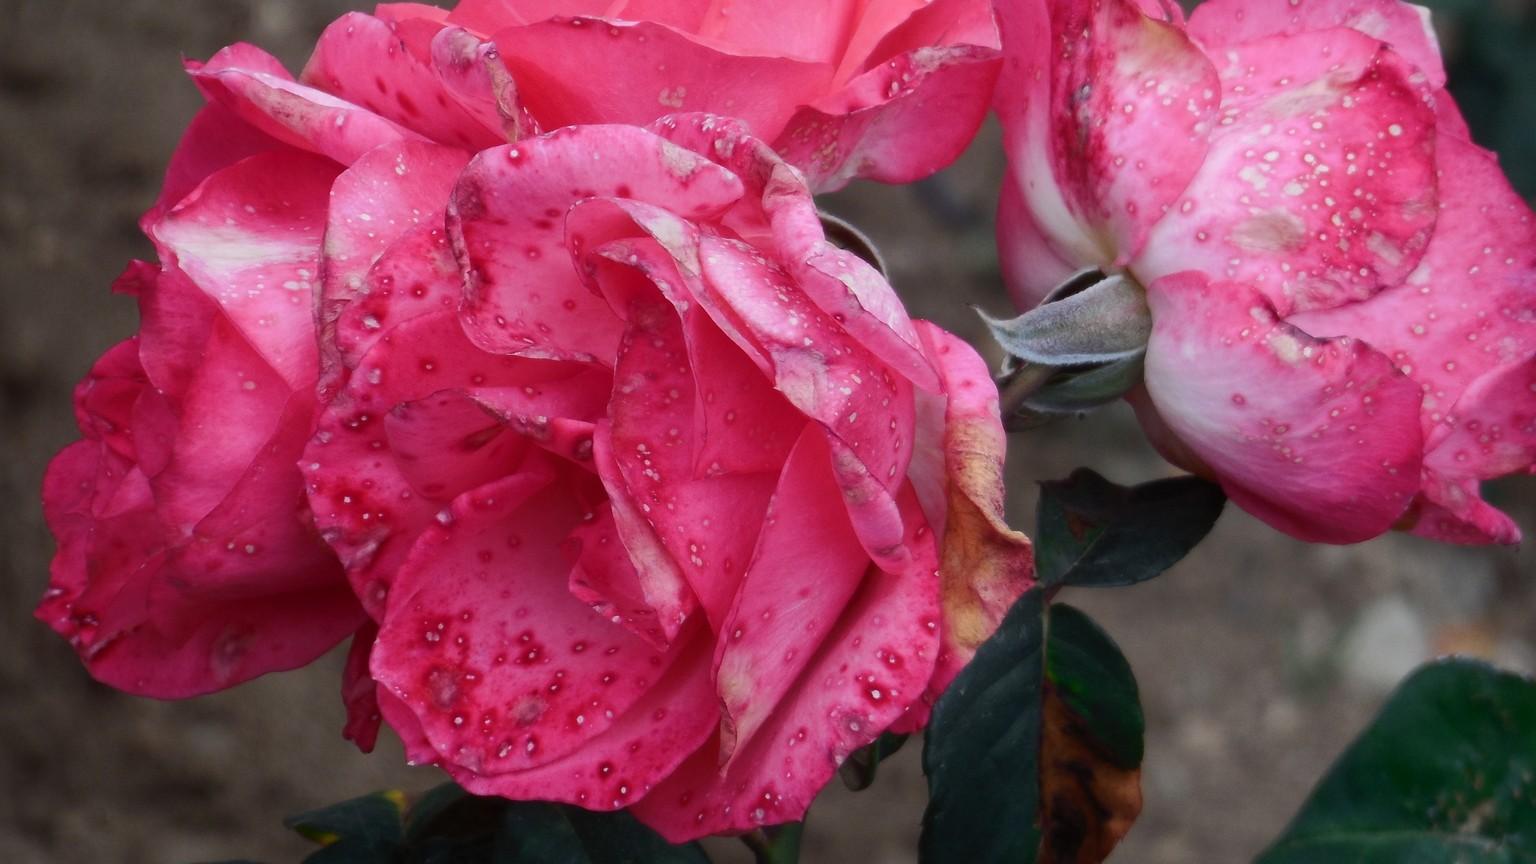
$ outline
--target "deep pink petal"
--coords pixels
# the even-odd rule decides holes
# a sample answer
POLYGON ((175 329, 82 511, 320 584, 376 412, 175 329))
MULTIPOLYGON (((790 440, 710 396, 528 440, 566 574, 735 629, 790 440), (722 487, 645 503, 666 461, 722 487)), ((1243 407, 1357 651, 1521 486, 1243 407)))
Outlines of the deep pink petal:
POLYGON ((1177 204, 1159 224, 1132 269, 1143 282, 1197 267, 1215 279, 1230 279, 1254 285, 1286 316, 1295 311, 1331 308, 1369 297, 1407 277, 1424 253, 1437 219, 1434 115, 1411 67, 1376 41, 1350 30, 1336 29, 1261 40, 1232 47, 1221 66, 1223 101, 1207 161, 1177 204))
MULTIPOLYGON (((614 519, 612 504, 605 502, 595 509, 595 517, 572 532, 567 553, 577 559, 569 577, 569 590, 575 598, 591 607, 597 615, 618 620, 653 646, 663 650, 676 635, 689 613, 683 606, 684 597, 691 606, 692 598, 675 566, 664 570, 649 568, 643 573, 636 566, 614 519), (675 586, 681 590, 668 591, 657 597, 655 587, 675 586), (656 577, 660 572, 668 578, 658 586, 656 577)), ((655 538, 648 538, 651 548, 655 548, 655 538)))
POLYGON ((506 142, 499 125, 488 127, 461 106, 434 68, 429 50, 418 55, 400 38, 399 24, 352 11, 335 20, 322 34, 299 80, 435 141, 472 151, 506 142))
POLYGON ((502 143, 514 143, 539 132, 538 123, 519 99, 516 83, 501 61, 495 45, 461 28, 448 26, 435 34, 430 46, 431 57, 437 74, 453 98, 485 127, 499 130, 502 143))
POLYGON ((1458 543, 1519 543, 1521 533, 1513 521, 1480 498, 1477 481, 1528 472, 1536 465, 1536 351, 1527 360, 1492 371, 1473 382, 1449 413, 1444 431, 1439 430, 1425 457, 1425 498, 1443 512, 1422 514, 1412 530, 1419 534, 1458 543))
POLYGON ((1144 15, 1129 0, 1083 3, 1060 0, 1016 0, 998 5, 1006 61, 997 96, 1011 171, 1035 220, 1078 263, 1088 266, 1121 265, 1142 248, 1151 228, 1191 181, 1204 159, 1222 91, 1214 67, 1177 26, 1144 15))
POLYGON ((1430 21, 1430 9, 1400 0, 1304 0, 1283 4, 1254 0, 1211 0, 1198 6, 1189 21, 1189 32, 1216 57, 1226 47, 1258 39, 1341 27, 1353 29, 1386 44, 1427 76, 1431 87, 1444 87, 1446 81, 1437 38, 1430 21))
MULTIPOLYGON (((412 319, 458 310, 462 282, 445 227, 422 224, 407 231, 388 248, 364 275, 362 290, 343 305, 332 329, 330 340, 322 342, 323 347, 338 352, 337 358, 324 357, 322 386, 333 386, 345 377, 344 370, 354 369, 370 349, 394 328, 412 319)), ((344 297, 348 286, 342 285, 338 289, 344 297)))
POLYGON ((1404 282, 1363 303, 1293 316, 1292 323, 1312 334, 1355 336, 1386 354, 1424 390, 1423 425, 1429 451, 1450 428, 1456 405, 1468 387, 1487 373, 1536 353, 1536 224, 1528 207, 1504 177, 1495 157, 1463 139, 1440 135, 1436 164, 1441 182, 1440 214, 1434 235, 1420 263, 1404 282))
MULTIPOLYGON (((721 771, 719 740, 711 739, 632 810, 635 815, 674 842, 801 819, 810 803, 850 752, 870 742, 909 713, 924 710, 920 697, 931 678, 939 643, 937 563, 931 536, 917 536, 928 527, 911 491, 902 494, 901 511, 910 531, 902 541, 911 549, 909 568, 893 574, 871 567, 834 626, 817 647, 798 646, 815 653, 778 705, 721 771)), ((761 597, 744 597, 739 611, 758 610, 756 624, 761 627, 761 597)), ((783 597, 775 600, 770 618, 783 615, 783 597)))
POLYGON ((347 166, 375 146, 418 135, 364 108, 314 88, 295 82, 274 58, 249 45, 239 44, 224 49, 204 63, 188 62, 188 70, 210 101, 224 106, 254 128, 286 144, 320 154, 347 166))
MULTIPOLYGON (((957 45, 969 45, 998 49, 1000 42, 991 3, 984 0, 933 0, 915 4, 910 0, 896 0, 892 5, 909 11, 905 18, 893 27, 887 19, 885 28, 873 27, 866 31, 878 40, 868 55, 860 55, 860 46, 851 43, 845 55, 844 65, 840 72, 864 71, 877 64, 920 49, 957 45)), ((848 76, 840 75, 839 80, 847 80, 848 76)), ((876 4, 871 3, 866 8, 873 8, 876 4)))
POLYGON ((166 266, 177 266, 211 298, 271 367, 294 389, 312 388, 318 369, 313 316, 314 298, 319 282, 321 236, 324 229, 329 189, 338 168, 324 159, 291 151, 275 151, 248 158, 209 177, 199 188, 149 228, 166 266))
POLYGON ((458 498, 444 523, 425 532, 401 569, 371 662, 374 676, 412 709, 442 760, 481 776, 511 774, 544 765, 579 750, 637 704, 692 641, 684 639, 671 653, 662 653, 568 594, 567 577, 571 564, 562 550, 563 541, 585 519, 583 509, 555 472, 522 473, 495 482, 458 498))
MULTIPOLYGON (((920 349, 910 318, 896 293, 880 273, 854 254, 835 248, 826 239, 814 201, 802 175, 785 164, 782 158, 736 121, 705 115, 667 116, 653 127, 671 141, 722 163, 742 179, 746 189, 743 204, 727 215, 727 225, 761 245, 767 245, 770 234, 775 257, 810 299, 871 352, 922 389, 935 389, 938 380, 920 349), (760 211, 750 205, 760 200, 760 211)), ((665 246, 677 246, 676 232, 647 229, 665 246)), ((721 327, 737 341, 740 337, 712 311, 721 327)), ((708 306, 709 298, 697 297, 708 306)))
POLYGON ((362 753, 373 752, 382 718, 378 698, 379 687, 368 671, 373 644, 378 632, 377 624, 371 620, 362 626, 352 638, 343 672, 342 697, 347 714, 342 736, 356 745, 362 753))
POLYGON ((851 80, 845 88, 795 112, 775 142, 784 158, 806 172, 811 186, 819 192, 835 191, 857 176, 890 183, 906 183, 921 179, 949 165, 968 146, 989 109, 992 89, 1001 65, 994 49, 968 45, 923 48, 898 56, 851 80))
MULTIPOLYGON (((331 190, 324 237, 323 287, 317 309, 324 376, 331 379, 344 366, 355 365, 360 341, 383 327, 376 313, 371 320, 380 326, 342 335, 339 320, 357 296, 379 291, 425 292, 442 284, 457 283, 457 266, 446 271, 439 265, 443 257, 452 260, 442 228, 449 192, 469 157, 460 150, 422 142, 406 141, 373 149, 336 178, 331 190), (401 244, 378 274, 369 273, 386 251, 401 244)), ((449 292, 438 290, 436 300, 448 299, 449 292)), ((352 316, 358 325, 362 316, 352 316)))
POLYGON ((282 143, 240 119, 236 113, 217 103, 210 103, 201 109, 183 134, 167 168, 161 191, 155 205, 145 217, 146 225, 155 221, 189 194, 209 176, 246 158, 268 150, 284 147, 282 143))
POLYGON ((1418 487, 1422 440, 1418 419, 1421 397, 1418 387, 1395 368, 1389 358, 1362 342, 1345 337, 1318 339, 1280 321, 1260 293, 1240 283, 1214 282, 1195 272, 1162 278, 1147 292, 1155 323, 1146 357, 1145 386, 1163 421, 1203 463, 1188 467, 1212 474, 1237 504, 1282 531, 1308 541, 1346 543, 1369 539, 1389 529, 1405 511, 1418 487))
POLYGON ((423 400, 443 391, 461 391, 499 415, 513 430, 542 445, 550 439, 550 429, 560 419, 590 420, 599 415, 609 388, 607 373, 586 366, 494 356, 474 348, 459 326, 456 313, 450 310, 413 318, 392 328, 364 357, 342 394, 327 408, 302 460, 317 525, 345 564, 357 594, 378 618, 394 575, 417 536, 460 491, 496 479, 502 462, 481 457, 484 447, 499 446, 500 436, 480 437, 466 429, 460 445, 435 456, 481 467, 485 474, 453 469, 457 485, 432 490, 443 497, 428 496, 412 485, 408 473, 391 453, 390 422, 385 419, 399 405, 423 400))
POLYGON ((702 157, 679 148, 650 133, 632 127, 587 127, 563 130, 479 154, 465 170, 455 190, 449 213, 449 229, 465 270, 464 322, 469 334, 488 351, 607 361, 615 356, 621 321, 579 281, 565 247, 564 215, 573 203, 601 195, 652 201, 689 215, 716 212, 740 197, 740 186, 735 177, 702 157))
POLYGON ((663 115, 681 111, 706 111, 740 118, 762 138, 776 138, 797 106, 812 102, 826 91, 833 70, 829 64, 772 56, 747 56, 724 52, 660 24, 572 16, 498 31, 493 37, 505 65, 517 82, 524 104, 546 129, 581 123, 646 124, 663 115))

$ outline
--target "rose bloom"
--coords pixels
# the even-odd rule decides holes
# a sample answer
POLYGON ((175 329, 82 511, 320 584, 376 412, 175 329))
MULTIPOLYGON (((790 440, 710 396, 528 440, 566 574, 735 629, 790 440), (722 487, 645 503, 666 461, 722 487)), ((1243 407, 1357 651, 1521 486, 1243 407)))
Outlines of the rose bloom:
POLYGON ((356 298, 339 311, 334 334, 346 380, 303 458, 315 515, 379 629, 355 644, 348 685, 352 736, 366 747, 381 716, 401 734, 412 761, 438 764, 475 793, 565 801, 594 809, 626 808, 673 840, 799 819, 840 761, 888 728, 920 728, 931 703, 1034 575, 1028 542, 998 523, 1003 437, 986 365, 962 342, 930 325, 911 322, 882 276, 857 256, 827 243, 805 178, 736 122, 685 114, 654 126, 577 126, 465 156, 444 147, 407 142, 374 150, 337 179, 331 199, 331 220, 374 232, 378 251, 356 298))
MULTIPOLYGON (((82 442, 64 450, 49 472, 45 506, 61 547, 40 616, 73 641, 97 678, 136 692, 182 697, 304 662, 356 630, 344 683, 349 736, 368 749, 383 718, 400 733, 414 761, 439 764, 472 791, 633 811, 674 840, 799 818, 840 761, 887 729, 921 728, 933 701, 1034 577, 1029 541, 1000 522, 1003 436, 985 364, 957 338, 910 318, 877 270, 825 240, 806 174, 761 141, 769 107, 745 122, 688 114, 639 125, 577 125, 546 134, 497 47, 421 7, 385 7, 379 19, 350 15, 327 32, 301 82, 256 48, 238 44, 188 68, 210 102, 184 136, 146 225, 162 264, 133 266, 119 285, 141 299, 143 333, 106 355, 79 391, 82 442)), ((947 103, 898 89, 830 121, 838 130, 881 130, 947 103)), ((858 131, 831 165, 893 177, 858 131)), ((620 45, 674 38, 670 24, 612 25, 620 45)), ((706 41, 723 69, 739 62, 714 29, 706 41)), ((709 73, 723 86, 762 86, 761 76, 709 73)), ((938 3, 907 18, 925 27, 949 5, 938 3)))
POLYGON ((1530 211, 1507 184, 1493 155, 1475 146, 1450 96, 1427 11, 1391 0, 1214 0, 1200 5, 1186 23, 1171 2, 1007 0, 998 4, 1006 58, 997 96, 1011 167, 1000 215, 999 238, 1013 295, 1026 308, 1080 267, 1128 274, 1144 287, 1154 326, 1146 351, 1144 387, 1130 396, 1147 435, 1172 462, 1220 481, 1232 499, 1267 523, 1306 540, 1357 542, 1394 527, 1432 538, 1463 543, 1516 542, 1520 533, 1510 519, 1480 498, 1478 481, 1530 469, 1536 458, 1536 239, 1530 211))
POLYGON ((367 108, 381 119, 442 143, 480 147, 563 126, 584 123, 647 123, 670 112, 701 111, 737 117, 806 173, 817 190, 836 188, 857 175, 895 183, 918 179, 950 163, 969 142, 984 117, 999 64, 996 32, 987 0, 806 0, 724 3, 676 0, 466 0, 450 11, 414 3, 381 4, 372 15, 349 13, 324 32, 297 85, 273 91, 268 58, 254 53, 222 66, 217 78, 232 91, 271 91, 261 110, 278 123, 289 123, 329 96, 367 108))

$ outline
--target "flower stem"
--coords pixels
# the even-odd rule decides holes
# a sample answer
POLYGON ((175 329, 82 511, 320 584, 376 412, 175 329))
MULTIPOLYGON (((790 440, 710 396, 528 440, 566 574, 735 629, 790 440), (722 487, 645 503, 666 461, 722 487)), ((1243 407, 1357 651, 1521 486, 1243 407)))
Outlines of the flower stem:
POLYGON ((1023 363, 1017 370, 1000 388, 1000 415, 1005 421, 1020 411, 1027 400, 1044 386, 1058 370, 1045 364, 1023 363))
POLYGON ((794 822, 775 826, 771 826, 742 835, 741 839, 752 851, 758 864, 797 864, 804 827, 804 822, 794 822))

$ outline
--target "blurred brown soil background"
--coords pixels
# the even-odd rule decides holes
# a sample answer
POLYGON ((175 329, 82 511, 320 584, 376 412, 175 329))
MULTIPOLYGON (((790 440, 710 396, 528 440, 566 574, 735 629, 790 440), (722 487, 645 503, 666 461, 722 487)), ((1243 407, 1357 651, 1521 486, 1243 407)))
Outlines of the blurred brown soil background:
MULTIPOLYGON (((310 847, 280 827, 280 817, 381 787, 420 791, 441 781, 435 770, 404 768, 399 748, 386 733, 376 754, 364 757, 340 738, 339 655, 334 652, 305 670, 266 677, 234 691, 188 702, 164 703, 122 695, 89 680, 67 646, 31 618, 53 548, 36 501, 44 466, 54 452, 75 437, 69 391, 99 353, 137 328, 134 306, 107 288, 127 260, 154 254, 134 225, 157 191, 161 170, 200 99, 179 68, 178 54, 201 58, 239 39, 263 45, 297 71, 325 23, 350 5, 336 0, 0 0, 0 453, 0 847, 3 862, 182 862, 235 857, 294 862, 310 847)), ((1070 593, 1063 598, 1092 612, 1118 640, 1138 674, 1148 726, 1144 813, 1112 861, 1149 863, 1246 861, 1283 827, 1316 779, 1409 668, 1440 652, 1470 653, 1528 673, 1536 668, 1536 552, 1447 548, 1398 535, 1347 548, 1308 547, 1230 509, 1207 542, 1165 577, 1134 589, 1070 593)), ((912 189, 861 185, 827 202, 878 241, 912 310, 985 345, 972 305, 1005 312, 992 243, 991 210, 1002 163, 996 130, 989 127, 959 165, 912 189)), ((855 795, 833 787, 812 811, 806 864, 913 862, 924 793, 915 743, 884 769, 874 789, 855 795)), ((1034 484, 1085 464, 1124 484, 1171 474, 1143 443, 1127 410, 1113 409, 1012 438, 1010 516, 1017 527, 1032 525, 1034 484)), ((1492 494, 1536 535, 1536 477, 1500 483, 1492 494)), ((1499 12, 1531 28, 1529 5, 1503 1, 1499 12)), ((721 843, 719 861, 744 860, 734 843, 721 843)), ((1536 114, 1517 119, 1528 138, 1536 114)))

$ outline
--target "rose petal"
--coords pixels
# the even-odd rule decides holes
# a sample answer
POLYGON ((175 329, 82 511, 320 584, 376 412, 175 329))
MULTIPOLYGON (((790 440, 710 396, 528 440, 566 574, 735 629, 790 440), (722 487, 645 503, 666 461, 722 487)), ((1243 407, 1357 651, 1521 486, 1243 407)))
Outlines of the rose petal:
POLYGON ((1204 160, 1222 88, 1212 65, 1177 26, 1147 17, 1127 0, 1088 4, 1055 0, 1017 0, 997 8, 1007 61, 997 89, 1011 171, 1034 217, 1072 260, 1091 266, 1122 266, 1142 248, 1150 230, 1187 186, 1204 160))
POLYGON ((314 295, 319 279, 320 245, 329 190, 337 169, 332 162, 291 151, 275 151, 251 157, 210 176, 195 192, 149 227, 162 261, 183 271, 212 299, 262 357, 294 390, 311 388, 318 372, 313 313, 314 295))
MULTIPOLYGON (((1004 514, 1004 459, 1008 443, 999 414, 997 389, 982 358, 965 341, 927 322, 919 322, 919 331, 943 380, 947 401, 941 412, 926 419, 934 439, 916 452, 931 458, 938 450, 942 497, 924 510, 941 541, 941 567, 942 648, 928 692, 936 699, 974 655, 978 647, 994 632, 1015 600, 1035 584, 1034 554, 1029 538, 1007 526, 1004 514)), ((925 418, 919 413, 919 430, 925 418)))
MULTIPOLYGON (((328 365, 323 368, 322 387, 329 389, 342 382, 348 370, 355 369, 369 350, 395 327, 415 318, 456 310, 461 296, 461 276, 445 229, 439 225, 422 224, 408 230, 387 249, 364 275, 362 289, 344 302, 329 339, 321 342, 328 352, 334 348, 338 356, 323 358, 328 365)), ((333 297, 346 297, 345 283, 338 291, 333 297)))
POLYGON ((1425 498, 1444 512, 1422 514, 1412 530, 1417 534, 1458 543, 1519 543, 1521 531, 1513 521, 1482 500, 1479 494, 1476 481, 1529 471, 1536 462, 1536 352, 1523 362, 1506 366, 1476 379, 1455 405, 1425 456, 1425 498))
POLYGON ((1210 282, 1203 274, 1193 272, 1159 279, 1147 292, 1155 323, 1146 357, 1145 386, 1163 421, 1204 464, 1188 467, 1210 471, 1237 504, 1280 530, 1311 542, 1349 543, 1369 539, 1389 529, 1404 512, 1417 489, 1422 441, 1418 418, 1421 397, 1417 385, 1397 371, 1388 358, 1362 342, 1348 338, 1318 339, 1280 321, 1258 292, 1239 283, 1210 282))
POLYGON ((167 168, 162 189, 154 207, 145 216, 142 225, 152 224, 189 194, 209 176, 246 158, 266 151, 286 147, 282 143, 245 122, 234 112, 217 103, 210 103, 201 109, 183 134, 167 168))
POLYGON ((448 27, 435 34, 430 47, 432 60, 437 74, 453 98, 485 127, 499 130, 502 143, 514 143, 539 132, 538 124, 520 100, 515 82, 500 60, 496 46, 459 27, 448 27))
POLYGON ((1006 287, 1018 308, 1028 310, 1038 305, 1057 287, 1081 269, 1053 249, 1051 236, 1041 229, 1026 202, 1015 177, 1011 174, 1002 179, 997 220, 997 242, 1000 265, 1006 287))
MULTIPOLYGON (((928 528, 914 496, 906 489, 899 504, 908 532, 909 568, 893 575, 871 567, 831 631, 814 649, 806 644, 801 650, 816 652, 791 689, 722 773, 719 762, 720 742, 712 738, 632 810, 636 816, 674 842, 801 819, 812 800, 851 751, 867 744, 911 710, 921 710, 918 699, 932 675, 938 645, 937 562, 931 536, 918 536, 928 528)), ((741 610, 759 608, 744 598, 741 610)))
POLYGON ((810 103, 826 91, 833 70, 829 64, 793 59, 786 56, 750 56, 718 50, 659 23, 573 16, 499 30, 492 36, 503 61, 517 83, 525 105, 545 128, 594 123, 646 124, 665 114, 682 111, 706 111, 738 117, 764 139, 776 138, 797 106, 810 103))
POLYGON ((363 154, 381 144, 419 136, 361 107, 314 88, 296 83, 275 59, 251 45, 239 44, 225 48, 205 63, 187 62, 188 71, 209 100, 225 107, 254 128, 284 143, 328 157, 347 166, 363 154))
POLYGON ((1449 418, 1462 412, 1451 410, 1468 387, 1491 371, 1536 353, 1536 226, 1529 208, 1509 185, 1493 155, 1468 142, 1442 134, 1437 147, 1438 174, 1443 181, 1436 231, 1420 263, 1402 284, 1382 292, 1371 300, 1330 310, 1293 316, 1292 323, 1313 334, 1352 334, 1386 354, 1424 390, 1423 424, 1428 450, 1434 450, 1440 437, 1450 430, 1449 418))
POLYGON ((475 341, 490 351, 579 359, 615 357, 620 323, 603 301, 585 288, 571 268, 561 223, 568 208, 581 199, 607 195, 653 201, 688 214, 717 212, 740 196, 740 184, 728 172, 643 130, 627 127, 586 127, 569 129, 481 153, 462 174, 453 196, 447 224, 465 271, 464 324, 475 341))
POLYGON ((324 30, 299 80, 437 142, 472 151, 506 142, 499 125, 487 127, 460 105, 434 70, 428 42, 420 47, 429 49, 418 54, 400 37, 398 24, 352 11, 335 20, 324 30))
MULTIPOLYGON (((423 142, 407 141, 370 150, 337 178, 331 190, 324 237, 323 287, 318 304, 322 364, 329 379, 342 369, 349 352, 355 360, 354 338, 337 341, 338 319, 355 298, 376 288, 382 291, 394 290, 393 281, 404 274, 411 284, 400 284, 401 291, 424 290, 438 282, 457 283, 457 266, 444 273, 441 267, 434 267, 440 255, 449 255, 442 227, 449 192, 469 157, 462 151, 423 142), (408 234, 414 235, 407 250, 397 251, 379 276, 369 280, 370 271, 386 252, 408 234), (422 230, 435 232, 429 241, 421 235, 422 230), (426 278, 415 278, 424 271, 426 278)), ((322 381, 322 387, 334 386, 334 381, 322 381)))
POLYGON ((1198 267, 1215 278, 1246 282, 1264 293, 1281 313, 1330 308, 1367 298, 1405 278, 1418 263, 1434 229, 1437 211, 1433 113, 1409 66, 1380 43, 1349 30, 1337 29, 1259 40, 1230 48, 1222 68, 1223 105, 1205 164, 1180 201, 1156 227, 1142 255, 1131 267, 1144 284, 1164 275, 1198 267))
POLYGON ((1399 0, 1301 0, 1283 5, 1259 0, 1211 0, 1198 6, 1189 21, 1188 31, 1214 55, 1226 47, 1258 39, 1341 27, 1353 29, 1386 44, 1428 77, 1430 85, 1435 88, 1443 87, 1446 81, 1437 38, 1431 23, 1429 9, 1399 0))
MULTIPOLYGON (((390 450, 391 442, 384 418, 399 404, 422 400, 442 391, 460 391, 498 414, 515 431, 542 445, 549 442, 551 425, 558 419, 591 419, 599 414, 609 388, 607 373, 586 366, 494 356, 481 351, 469 342, 452 310, 408 320, 396 326, 368 352, 342 394, 325 411, 302 460, 316 524, 347 567, 355 591, 376 618, 380 616, 394 574, 414 540, 461 489, 444 484, 436 499, 414 489, 390 450)), ((454 470, 459 488, 489 482, 498 475, 479 455, 482 448, 452 448, 437 454, 439 459, 459 459, 488 473, 454 470)), ((466 443, 489 445, 497 439, 465 438, 466 443)))
POLYGON ((995 49, 969 45, 922 48, 893 58, 854 78, 843 89, 796 111, 776 140, 776 147, 785 159, 805 171, 816 192, 831 192, 858 176, 894 184, 919 180, 951 164, 968 146, 989 109, 989 98, 1001 65, 995 49))
POLYGON ((603 618, 568 593, 566 577, 572 564, 561 550, 562 542, 585 518, 561 475, 549 470, 512 475, 455 499, 450 518, 424 533, 400 570, 371 663, 374 677, 413 710, 436 751, 453 764, 483 777, 537 767, 579 750, 645 696, 689 642, 664 655, 624 628, 603 618))
POLYGON ((371 753, 375 745, 382 718, 378 699, 378 685, 372 678, 368 668, 373 644, 378 632, 376 624, 370 620, 362 626, 352 638, 343 672, 342 695, 347 714, 343 735, 344 739, 352 741, 362 753, 371 753))

